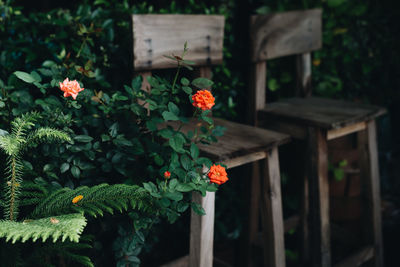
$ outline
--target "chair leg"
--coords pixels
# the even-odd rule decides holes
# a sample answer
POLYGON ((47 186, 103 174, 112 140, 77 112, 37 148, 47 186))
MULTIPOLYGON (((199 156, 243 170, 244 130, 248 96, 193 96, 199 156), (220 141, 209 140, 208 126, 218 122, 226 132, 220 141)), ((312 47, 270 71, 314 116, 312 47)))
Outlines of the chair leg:
POLYGON ((375 267, 383 267, 383 251, 382 236, 381 213, 380 187, 379 178, 379 171, 378 158, 376 134, 376 126, 375 121, 370 121, 368 124, 366 129, 358 133, 358 144, 362 182, 362 195, 364 199, 363 203, 366 205, 364 215, 363 225, 365 226, 364 233, 367 243, 373 245, 374 249, 374 257, 371 265, 375 267))
POLYGON ((278 154, 278 150, 275 146, 268 154, 268 158, 261 160, 260 168, 261 166, 261 211, 264 239, 264 266, 285 267, 284 229, 281 193, 281 184, 278 154))
POLYGON ((308 145, 308 151, 309 155, 307 157, 309 161, 308 172, 310 190, 309 188, 310 196, 310 230, 312 258, 312 262, 313 266, 323 267, 327 267, 331 266, 330 239, 329 205, 329 194, 328 171, 327 146, 326 131, 316 128, 309 128, 308 145))
POLYGON ((206 197, 202 197, 199 193, 194 192, 192 195, 192 200, 197 203, 198 203, 205 209, 206 215, 202 216, 197 214, 192 210, 191 214, 190 237, 189 267, 213 267, 213 248, 214 226, 215 198, 215 192, 207 192, 206 197))
POLYGON ((241 266, 245 266, 250 267, 256 266, 254 251, 255 244, 258 236, 259 227, 259 223, 260 193, 260 172, 259 174, 260 166, 258 161, 253 163, 249 166, 251 169, 251 179, 250 184, 248 189, 247 187, 247 195, 248 219, 245 223, 244 229, 245 229, 243 249, 243 254, 242 259, 241 266))

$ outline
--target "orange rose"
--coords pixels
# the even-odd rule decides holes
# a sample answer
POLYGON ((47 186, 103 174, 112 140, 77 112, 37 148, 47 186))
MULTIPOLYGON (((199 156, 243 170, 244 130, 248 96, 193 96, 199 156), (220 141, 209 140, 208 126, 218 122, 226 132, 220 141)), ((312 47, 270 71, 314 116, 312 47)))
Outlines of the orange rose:
POLYGON ((70 81, 69 80, 67 77, 63 82, 64 83, 59 83, 60 88, 64 93, 64 97, 67 97, 72 96, 74 100, 75 100, 79 92, 84 90, 84 88, 81 88, 79 84, 76 80, 70 81))
POLYGON ((79 195, 77 196, 72 199, 72 203, 75 204, 79 202, 79 201, 83 199, 83 196, 81 195, 79 195))
POLYGON ((211 166, 208 176, 210 178, 210 182, 213 183, 220 185, 224 183, 229 180, 228 179, 227 174, 225 168, 219 165, 215 165, 211 166))
POLYGON ((168 171, 165 171, 164 174, 165 179, 169 179, 171 175, 172 174, 168 171))
POLYGON ((196 92, 197 93, 192 96, 193 104, 193 106, 200 108, 203 110, 208 110, 212 108, 215 104, 215 102, 214 104, 215 99, 211 93, 211 92, 205 89, 204 90, 200 90, 196 92))

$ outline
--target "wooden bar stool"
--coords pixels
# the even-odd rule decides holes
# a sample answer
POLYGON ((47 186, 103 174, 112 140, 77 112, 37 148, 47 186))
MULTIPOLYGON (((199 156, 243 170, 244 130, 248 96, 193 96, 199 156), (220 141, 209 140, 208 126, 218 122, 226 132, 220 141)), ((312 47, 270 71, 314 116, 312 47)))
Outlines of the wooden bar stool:
MULTIPOLYGON (((219 138, 217 143, 211 146, 200 144, 199 148, 203 154, 208 156, 217 162, 221 162, 231 168, 254 162, 260 162, 260 181, 253 179, 252 196, 251 202, 255 205, 249 211, 252 217, 258 215, 259 202, 261 197, 261 211, 264 227, 265 259, 265 266, 285 266, 283 222, 280 185, 280 178, 278 154, 278 146, 289 141, 289 135, 214 118, 215 124, 226 128, 225 134, 219 138)), ((211 78, 211 65, 222 63, 222 54, 224 30, 224 16, 195 15, 133 15, 134 61, 135 72, 143 76, 145 82, 152 70, 167 68, 176 68, 175 64, 162 55, 180 55, 183 45, 187 41, 189 50, 184 59, 193 61, 200 77, 211 78)), ((213 263, 213 245, 215 194, 208 192, 205 198, 196 193, 193 194, 193 201, 200 203, 206 212, 206 216, 200 216, 192 211, 191 219, 190 254, 165 266, 211 267, 213 263)), ((182 127, 182 131, 189 131, 195 127, 194 121, 182 127)), ((148 90, 144 81, 144 90, 148 90)))
POLYGON ((305 208, 302 215, 302 227, 305 231, 303 249, 306 254, 311 252, 312 266, 325 267, 331 266, 329 207, 328 166, 327 151, 327 141, 336 138, 357 132, 360 158, 360 165, 363 183, 362 188, 365 206, 364 225, 365 247, 352 256, 341 262, 338 266, 360 266, 364 261, 372 260, 374 266, 383 266, 380 203, 380 192, 375 119, 385 113, 385 109, 374 106, 315 97, 311 97, 311 51, 321 48, 322 44, 322 9, 309 10, 252 16, 250 21, 252 73, 252 93, 250 114, 255 125, 262 126, 275 130, 288 133, 294 138, 307 140, 308 147, 303 154, 307 162, 307 173, 304 180, 304 197, 303 201, 305 208), (299 94, 306 98, 297 97, 266 104, 266 60, 290 55, 297 55, 299 94), (308 239, 307 229, 310 234, 311 251, 308 251, 308 239), (310 214, 310 226, 308 226, 307 214, 310 214))

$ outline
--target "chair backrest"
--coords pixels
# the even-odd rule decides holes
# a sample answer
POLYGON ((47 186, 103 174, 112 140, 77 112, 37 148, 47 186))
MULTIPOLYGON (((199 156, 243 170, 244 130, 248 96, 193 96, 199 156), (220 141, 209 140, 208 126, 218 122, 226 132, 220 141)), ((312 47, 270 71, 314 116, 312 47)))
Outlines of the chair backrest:
POLYGON ((216 15, 133 15, 133 35, 134 67, 135 71, 149 71, 157 69, 172 68, 177 68, 173 61, 164 57, 164 55, 181 55, 185 41, 189 49, 185 59, 194 62, 194 67, 200 67, 209 66, 222 63, 223 56, 222 51, 223 47, 224 27, 224 17, 216 15))
POLYGON ((270 59, 293 55, 297 55, 297 73, 298 95, 307 96, 311 95, 311 52, 322 47, 322 9, 313 9, 311 10, 294 11, 264 15, 255 15, 250 18, 250 36, 251 50, 250 54, 252 67, 250 81, 250 121, 256 122, 257 111, 265 107, 266 101, 266 61, 270 59))

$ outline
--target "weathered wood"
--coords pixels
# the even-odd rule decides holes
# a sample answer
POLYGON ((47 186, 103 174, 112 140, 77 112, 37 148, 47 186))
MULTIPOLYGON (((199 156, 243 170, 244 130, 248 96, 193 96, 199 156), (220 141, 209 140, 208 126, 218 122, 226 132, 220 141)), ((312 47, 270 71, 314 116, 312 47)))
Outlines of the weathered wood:
POLYGON ((202 216, 197 214, 192 210, 191 214, 190 237, 190 243, 189 266, 194 267, 211 267, 213 260, 213 248, 214 226, 215 202, 215 192, 207 192, 206 197, 202 197, 199 193, 193 191, 191 200, 199 204, 205 209, 206 215, 202 216))
POLYGON ((312 9, 314 10, 294 11, 280 13, 276 13, 265 15, 255 15, 250 18, 250 35, 252 51, 251 52, 251 58, 253 62, 264 61, 268 59, 297 54, 305 53, 322 48, 322 9, 312 9))
POLYGON ((260 173, 261 175, 261 212, 263 225, 264 241, 264 265, 266 266, 285 267, 284 229, 283 216, 281 197, 281 183, 279 165, 278 152, 277 148, 274 148, 268 152, 268 158, 264 160, 260 161, 261 169, 260 173))
POLYGON ((248 191, 248 203, 247 207, 249 207, 247 211, 248 219, 245 224, 245 232, 244 257, 244 266, 255 267, 256 265, 254 248, 258 243, 259 239, 258 235, 259 227, 260 205, 260 164, 258 161, 251 164, 251 176, 250 187, 248 191))
POLYGON ((310 200, 310 216, 311 220, 310 233, 311 240, 312 262, 313 266, 317 267, 327 267, 331 266, 330 241, 329 203, 328 163, 326 131, 316 128, 310 128, 308 141, 309 145, 308 151, 309 155, 309 168, 308 173, 310 188, 310 200))
POLYGON ((194 66, 202 66, 222 63, 223 53, 222 54, 224 30, 224 17, 216 15, 175 15, 133 15, 133 32, 134 66, 136 70, 143 70, 169 68, 175 68, 177 63, 172 60, 164 57, 164 55, 173 56, 181 56, 183 49, 183 45, 187 40, 188 46, 188 52, 184 59, 189 60, 194 62, 194 66))
POLYGON ((330 140, 338 138, 352 133, 360 131, 366 129, 367 125, 365 121, 357 123, 337 129, 329 130, 327 134, 327 139, 330 140))
POLYGON ((263 116, 270 117, 274 117, 279 120, 296 124, 320 127, 326 129, 338 129, 353 124, 373 119, 385 113, 386 109, 376 106, 329 99, 317 97, 309 97, 307 98, 295 98, 285 99, 279 102, 269 103, 258 113, 262 120, 263 116))
MULTIPOLYGON (((257 152, 262 152, 290 141, 289 135, 283 134, 268 130, 215 118, 213 118, 215 125, 224 127, 226 129, 223 136, 219 137, 217 143, 213 143, 209 145, 203 144, 197 144, 204 155, 209 157, 216 161, 222 162, 237 158, 239 157, 251 155, 257 152)), ((199 129, 201 125, 195 120, 191 120, 190 122, 184 125, 181 129, 183 132, 194 131, 196 128, 199 129)), ((176 129, 179 125, 175 122, 169 122, 167 123, 176 129)), ((165 127, 164 123, 163 125, 159 125, 159 127, 165 127)))
POLYGON ((307 97, 311 96, 312 92, 311 79, 311 53, 302 53, 304 54, 297 55, 297 80, 296 78, 297 84, 297 90, 296 95, 302 97, 307 97))
POLYGON ((187 256, 184 256, 168 263, 162 265, 159 267, 189 267, 189 255, 185 255, 187 256))
POLYGON ((367 243, 373 245, 375 252, 375 256, 373 259, 373 266, 378 267, 383 267, 383 249, 382 234, 381 211, 380 186, 379 175, 378 153, 377 146, 376 125, 375 121, 369 121, 367 127, 367 129, 358 133, 358 147, 359 151, 363 202, 366 204, 363 222, 364 230, 364 234, 367 243))
POLYGON ((240 166, 263 159, 267 157, 267 153, 263 151, 259 152, 257 152, 234 158, 223 161, 222 163, 226 165, 228 170, 229 169, 239 166, 240 166))
POLYGON ((281 120, 275 116, 267 116, 270 114, 262 113, 262 117, 260 116, 259 115, 258 125, 260 127, 264 127, 270 130, 272 130, 281 133, 289 134, 292 138, 297 139, 303 140, 307 138, 308 133, 306 125, 296 124, 292 122, 288 121, 281 120))
POLYGON ((253 63, 251 67, 250 76, 250 95, 248 105, 248 123, 253 125, 257 125, 257 111, 265 107, 266 99, 266 62, 259 62, 257 63, 253 63))
POLYGON ((347 258, 338 263, 339 264, 334 265, 334 267, 356 267, 360 266, 364 263, 371 259, 374 255, 374 249, 372 246, 368 246, 359 250, 355 253, 347 258))

